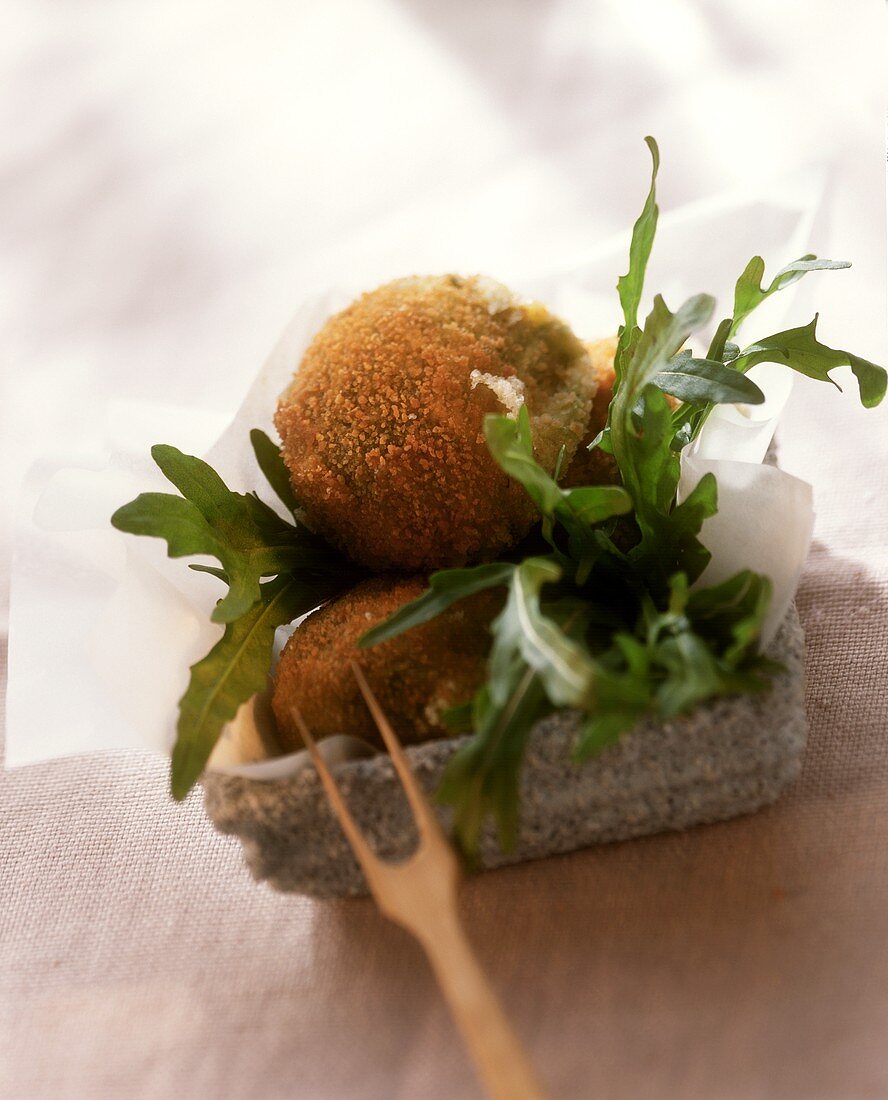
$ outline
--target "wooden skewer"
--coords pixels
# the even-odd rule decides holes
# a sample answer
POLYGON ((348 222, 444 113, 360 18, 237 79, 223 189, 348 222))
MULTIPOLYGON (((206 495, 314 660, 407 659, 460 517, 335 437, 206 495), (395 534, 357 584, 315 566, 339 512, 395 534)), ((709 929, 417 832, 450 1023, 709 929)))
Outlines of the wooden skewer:
POLYGON ((413 773, 400 742, 355 662, 351 667, 364 698, 387 747, 410 804, 419 834, 419 845, 407 861, 392 866, 375 856, 352 816, 297 707, 292 708, 293 718, 310 752, 328 798, 362 868, 371 891, 383 913, 411 933, 422 945, 488 1095, 494 1100, 545 1100, 545 1095, 520 1044, 512 1030, 467 941, 458 916, 456 890, 460 874, 458 860, 413 773))

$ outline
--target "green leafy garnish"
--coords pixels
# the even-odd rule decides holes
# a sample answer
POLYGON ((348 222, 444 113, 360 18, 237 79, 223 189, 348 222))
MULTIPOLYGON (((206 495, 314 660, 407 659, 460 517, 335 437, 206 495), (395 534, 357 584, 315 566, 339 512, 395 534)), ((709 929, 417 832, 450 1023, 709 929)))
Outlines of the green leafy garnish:
POLYGON ((298 502, 293 491, 287 468, 281 457, 280 448, 260 429, 252 429, 250 433, 251 444, 258 464, 266 479, 280 500, 295 518, 298 508, 298 502))
POLYGON ((833 349, 821 343, 816 337, 817 315, 809 324, 764 338, 744 349, 734 361, 735 370, 744 371, 761 362, 784 364, 812 379, 828 382, 840 388, 830 376, 831 371, 840 366, 850 366, 858 384, 861 403, 868 409, 877 406, 885 396, 888 376, 884 368, 846 351, 833 349))
POLYGON ((642 211, 633 228, 630 245, 629 268, 627 274, 618 278, 617 289, 624 317, 624 324, 620 332, 615 364, 618 388, 622 377, 624 360, 637 337, 637 315, 643 291, 646 271, 656 231, 659 213, 656 201, 656 182, 660 162, 658 145, 649 135, 645 140, 652 156, 652 168, 650 188, 642 211))
POLYGON ((638 313, 657 222, 656 180, 660 159, 655 141, 647 139, 653 160, 650 190, 631 237, 629 270, 616 284, 623 314, 615 361, 615 384, 606 427, 594 442, 615 457, 622 485, 563 488, 536 462, 526 408, 515 419, 490 415, 484 424, 488 449, 503 470, 522 485, 541 514, 541 532, 552 553, 432 574, 428 591, 363 637, 363 645, 395 636, 484 587, 501 584, 507 591, 505 607, 493 623, 487 681, 469 704, 453 715, 464 729, 470 714, 472 735, 451 760, 438 795, 455 809, 455 835, 470 854, 489 815, 495 819, 501 844, 509 846, 518 834, 520 764, 535 722, 557 708, 570 707, 583 716, 573 755, 579 762, 610 745, 646 715, 671 719, 716 696, 764 689, 775 666, 757 650, 771 595, 769 580, 746 569, 715 587, 692 587, 711 557, 700 539, 702 524, 717 511, 717 484, 710 473, 679 503, 676 496, 681 472, 680 452, 696 435, 716 403, 761 404, 765 395, 745 374, 756 362, 778 362, 826 382, 833 367, 848 364, 857 376, 863 405, 877 404, 886 392, 883 368, 817 342, 814 324, 765 338, 741 350, 733 340, 741 324, 760 303, 809 272, 848 266, 808 255, 784 268, 763 287, 764 262, 754 257, 737 283, 733 315, 720 322, 704 354, 697 356, 685 343, 712 318, 716 302, 708 294, 695 295, 673 313, 659 295, 641 328, 638 313), (683 402, 673 412, 666 393, 683 402))
POLYGON ((322 583, 308 584, 293 574, 283 574, 260 585, 260 598, 247 612, 226 626, 223 636, 203 659, 192 666, 189 685, 180 703, 176 742, 172 756, 171 789, 174 798, 183 799, 199 777, 226 723, 233 718, 241 704, 266 687, 270 670, 275 629, 312 610, 341 590, 341 584, 331 581, 325 591, 322 583))
MULTIPOLYGON (((882 367, 845 351, 833 349, 819 342, 816 337, 817 316, 808 325, 762 338, 743 350, 730 339, 754 310, 774 293, 791 285, 811 271, 846 269, 851 266, 849 262, 827 260, 808 254, 787 265, 777 273, 766 289, 763 285, 764 262, 760 256, 753 257, 736 283, 733 314, 720 322, 707 353, 707 360, 721 362, 725 369, 740 377, 757 364, 764 362, 782 364, 815 380, 830 382, 839 388, 829 374, 837 367, 849 364, 857 380, 861 402, 867 408, 876 407, 885 396, 888 375, 882 367)), ((690 408, 684 407, 675 414, 673 448, 679 450, 698 436, 718 398, 712 396, 690 408)), ((737 398, 747 404, 758 403, 747 398, 737 398)))
POLYGON ((522 484, 542 516, 541 533, 554 549, 553 527, 557 520, 563 526, 578 553, 582 554, 582 545, 588 550, 588 535, 590 524, 632 511, 632 500, 623 488, 615 486, 585 486, 569 489, 562 489, 534 459, 529 414, 526 406, 522 406, 515 420, 504 416, 489 416, 485 418, 484 430, 488 449, 503 470, 522 484))
POLYGON ((112 525, 124 532, 158 537, 166 540, 169 557, 205 555, 217 558, 225 575, 229 591, 212 612, 214 622, 229 623, 246 613, 259 598, 260 578, 290 571, 302 563, 311 547, 298 527, 283 520, 256 496, 232 492, 208 464, 169 445, 155 445, 151 452, 156 464, 182 495, 146 493, 118 509, 111 518, 112 525))
POLYGON ((753 257, 736 283, 733 314, 728 332, 729 337, 736 335, 738 329, 751 312, 774 293, 791 285, 803 277, 807 272, 819 270, 835 270, 848 268, 852 265, 846 261, 833 261, 825 259, 818 259, 814 254, 808 254, 787 265, 776 274, 769 286, 765 289, 762 284, 765 268, 764 260, 758 256, 753 257))
POLYGON ((696 405, 701 404, 736 403, 757 404, 764 402, 764 395, 757 385, 743 374, 717 360, 693 358, 688 350, 676 356, 658 373, 654 375, 652 382, 665 393, 677 398, 686 404, 696 405))
MULTIPOLYGON (((172 757, 171 790, 176 799, 184 798, 198 778, 227 721, 233 718, 239 706, 266 685, 271 665, 275 629, 312 610, 354 584, 361 573, 300 522, 284 520, 255 494, 234 493, 207 463, 167 445, 156 445, 150 452, 163 473, 182 495, 146 493, 118 509, 110 521, 120 531, 165 539, 169 557, 207 555, 218 559, 221 568, 193 562, 190 568, 213 575, 227 586, 229 592, 217 603, 211 618, 226 625, 223 636, 205 657, 192 667, 189 685, 179 704, 177 738, 172 757)), ((285 486, 288 476, 278 449, 266 435, 256 429, 250 436, 261 469, 285 505, 295 512, 295 499, 285 486)))
POLYGON ((454 603, 489 588, 508 583, 515 568, 515 564, 508 562, 498 562, 465 568, 439 571, 431 576, 428 589, 416 600, 406 605, 383 622, 363 635, 359 644, 363 647, 370 647, 435 618, 454 603))

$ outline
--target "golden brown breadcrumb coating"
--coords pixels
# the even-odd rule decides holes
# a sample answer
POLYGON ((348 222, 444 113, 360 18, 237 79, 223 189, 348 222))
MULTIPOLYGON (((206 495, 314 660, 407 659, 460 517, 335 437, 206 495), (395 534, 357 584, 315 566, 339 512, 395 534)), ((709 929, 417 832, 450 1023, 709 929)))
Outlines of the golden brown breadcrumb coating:
POLYGON ((597 447, 590 451, 586 448, 606 425, 609 405, 612 397, 615 377, 614 362, 618 339, 614 336, 587 343, 592 375, 596 385, 591 412, 583 438, 562 482, 565 487, 601 484, 618 484, 620 480, 619 472, 614 458, 597 447))
POLYGON ((567 461, 573 456, 589 416, 594 385, 585 350, 569 329, 540 306, 522 304, 491 280, 445 276, 401 279, 366 294, 326 323, 307 350, 290 388, 282 397, 275 420, 294 489, 312 524, 334 544, 370 569, 418 571, 491 558, 522 538, 536 517, 524 490, 498 468, 487 450, 483 434, 483 416, 526 401, 534 436, 536 457, 551 472, 563 445, 567 461))
POLYGON ((424 578, 377 577, 366 581, 308 617, 295 631, 283 650, 275 676, 272 703, 283 748, 290 751, 304 747, 289 710, 295 702, 310 730, 319 737, 345 732, 382 745, 348 663, 356 660, 403 743, 413 743, 448 734, 440 715, 448 708, 469 701, 485 677, 485 661, 490 645, 489 623, 502 605, 501 593, 489 591, 458 603, 428 623, 366 650, 355 645, 361 635, 418 595, 427 587, 424 578))

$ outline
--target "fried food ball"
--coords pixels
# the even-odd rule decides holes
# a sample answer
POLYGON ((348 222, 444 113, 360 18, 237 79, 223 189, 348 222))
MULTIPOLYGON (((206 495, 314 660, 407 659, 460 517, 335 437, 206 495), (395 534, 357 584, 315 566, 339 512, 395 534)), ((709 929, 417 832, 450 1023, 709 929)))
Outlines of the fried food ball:
POLYGON ((383 745, 349 666, 352 659, 360 665, 369 684, 402 741, 408 744, 443 736, 449 732, 441 717, 445 709, 469 701, 486 676, 485 661, 491 642, 488 626, 502 605, 501 593, 490 590, 458 603, 428 623, 368 649, 358 649, 357 640, 366 631, 421 594, 426 586, 424 578, 371 578, 312 614, 296 629, 283 650, 275 676, 272 703, 282 746, 289 752, 304 747, 289 710, 296 703, 309 729, 318 737, 346 733, 383 745))
POLYGON ((487 279, 449 276, 403 278, 366 294, 326 323, 309 347, 289 389, 282 396, 275 420, 293 487, 310 522, 337 547, 370 569, 415 572, 492 558, 527 534, 536 513, 523 488, 501 471, 488 452, 482 431, 486 413, 516 414, 522 403, 528 405, 537 459, 551 472, 563 446, 567 461, 574 455, 588 419, 595 384, 585 349, 568 328, 539 305, 519 302, 507 289, 487 279))
POLYGON ((616 336, 586 343, 595 389, 590 416, 580 445, 562 480, 564 487, 604 484, 618 484, 620 480, 618 468, 614 458, 597 447, 590 451, 586 448, 605 427, 615 379, 614 362, 618 340, 616 336))

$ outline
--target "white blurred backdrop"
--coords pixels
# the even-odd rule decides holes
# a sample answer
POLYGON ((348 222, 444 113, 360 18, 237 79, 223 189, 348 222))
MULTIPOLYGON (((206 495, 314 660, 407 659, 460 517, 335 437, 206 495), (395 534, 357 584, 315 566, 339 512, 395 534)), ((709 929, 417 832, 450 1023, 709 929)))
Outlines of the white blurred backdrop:
MULTIPOLYGON (((504 280, 578 260, 599 241, 627 228, 639 209, 649 169, 642 136, 653 132, 663 150, 662 208, 821 165, 826 189, 812 232, 811 250, 853 259, 856 266, 817 298, 828 302, 820 334, 875 360, 885 360, 884 5, 878 0, 760 0, 324 0, 254 0, 249 5, 217 0, 5 0, 0 39, 0 554, 6 556, 12 509, 22 472, 42 452, 76 453, 100 435, 110 401, 149 401, 229 414, 305 290, 330 281, 373 282, 410 271, 482 270, 504 280)), ((757 251, 751 226, 748 256, 757 251)))

